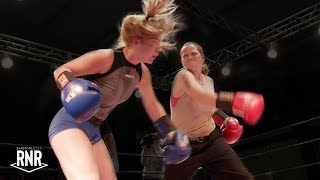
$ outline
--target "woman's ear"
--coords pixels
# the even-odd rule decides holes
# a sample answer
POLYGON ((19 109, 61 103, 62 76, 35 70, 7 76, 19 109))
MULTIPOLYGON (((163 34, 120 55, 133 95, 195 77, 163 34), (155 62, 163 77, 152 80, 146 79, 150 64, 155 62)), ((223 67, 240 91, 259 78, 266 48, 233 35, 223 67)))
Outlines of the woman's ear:
POLYGON ((206 58, 204 54, 202 54, 202 55, 203 60, 202 58, 203 62, 204 63, 206 58))
POLYGON ((132 43, 135 45, 139 45, 141 43, 141 39, 140 38, 136 38, 136 37, 132 39, 132 43))

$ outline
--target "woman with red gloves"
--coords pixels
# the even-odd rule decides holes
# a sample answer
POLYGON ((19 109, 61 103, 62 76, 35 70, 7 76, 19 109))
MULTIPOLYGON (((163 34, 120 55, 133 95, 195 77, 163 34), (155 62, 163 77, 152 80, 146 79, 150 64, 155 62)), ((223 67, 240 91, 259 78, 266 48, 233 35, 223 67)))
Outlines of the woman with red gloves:
MULTIPOLYGON (((196 170, 201 166, 214 180, 235 180, 249 180, 254 179, 232 148, 228 145, 237 141, 243 132, 243 128, 235 118, 227 116, 222 110, 218 109, 221 104, 223 110, 234 110, 233 114, 241 117, 245 117, 248 122, 250 121, 252 125, 256 123, 261 116, 262 112, 250 112, 257 106, 251 103, 259 101, 253 96, 248 95, 248 93, 235 93, 227 92, 215 93, 213 79, 208 76, 202 69, 205 59, 202 47, 198 44, 194 42, 188 42, 182 46, 180 51, 181 61, 184 68, 178 72, 174 80, 170 99, 171 105, 171 119, 176 128, 186 134, 189 140, 192 150, 191 156, 185 161, 176 165, 166 165, 165 176, 165 180, 182 180, 189 179, 196 170), (221 131, 218 130, 215 123, 216 121, 221 131)), ((263 110, 263 106, 259 107, 263 110)), ((263 105, 263 98, 261 99, 263 105)))

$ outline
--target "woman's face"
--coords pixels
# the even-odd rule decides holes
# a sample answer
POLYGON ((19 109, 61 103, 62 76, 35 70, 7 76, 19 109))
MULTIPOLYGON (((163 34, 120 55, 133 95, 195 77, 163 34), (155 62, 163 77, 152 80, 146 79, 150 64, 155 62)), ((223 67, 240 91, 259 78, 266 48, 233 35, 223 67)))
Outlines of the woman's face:
POLYGON ((204 61, 204 55, 200 53, 196 46, 195 46, 191 44, 190 45, 184 46, 181 50, 180 55, 181 53, 181 58, 182 64, 185 68, 193 72, 201 70, 199 71, 201 72, 202 65, 204 61))
POLYGON ((155 59, 159 54, 161 50, 160 45, 161 40, 161 36, 151 36, 153 37, 143 39, 139 41, 138 52, 139 52, 141 61, 148 64, 152 64, 155 59))

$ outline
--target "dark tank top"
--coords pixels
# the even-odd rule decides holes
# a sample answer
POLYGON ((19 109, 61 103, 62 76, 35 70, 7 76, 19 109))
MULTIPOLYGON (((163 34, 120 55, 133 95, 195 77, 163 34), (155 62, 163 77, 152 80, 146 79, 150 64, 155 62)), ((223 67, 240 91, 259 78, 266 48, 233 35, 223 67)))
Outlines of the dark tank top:
POLYGON ((114 60, 112 65, 109 71, 103 74, 97 74, 91 75, 87 78, 99 86, 102 93, 102 104, 100 110, 95 114, 94 121, 104 121, 109 114, 118 104, 122 103, 128 99, 132 94, 140 81, 142 72, 141 68, 141 64, 134 65, 128 62, 123 53, 122 49, 114 50, 114 60))

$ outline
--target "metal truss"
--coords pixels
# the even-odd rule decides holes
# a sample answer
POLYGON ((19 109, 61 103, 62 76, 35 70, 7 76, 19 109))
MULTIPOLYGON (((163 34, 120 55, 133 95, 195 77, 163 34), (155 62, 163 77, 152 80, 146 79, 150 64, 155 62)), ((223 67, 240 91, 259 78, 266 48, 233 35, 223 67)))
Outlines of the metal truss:
MULTIPOLYGON (((211 54, 207 55, 207 59, 206 62, 211 70, 228 61, 236 60, 252 53, 261 48, 265 44, 289 37, 303 30, 314 26, 320 23, 320 3, 318 3, 305 9, 274 24, 268 27, 250 35, 234 43, 211 54)), ((79 55, 69 52, 43 45, 25 40, 0 33, 0 52, 39 62, 53 64, 62 64, 79 56, 79 55)), ((176 74, 179 70, 162 77, 153 76, 153 83, 155 88, 170 87, 176 74)), ((225 27, 229 27, 227 21, 221 20, 216 20, 215 23, 221 22, 225 23, 225 27)), ((212 13, 208 13, 212 18, 212 20, 215 19, 212 13)), ((189 4, 183 3, 186 7, 189 4)), ((187 1, 181 0, 182 3, 187 1)))
POLYGON ((192 12, 201 17, 202 17, 212 23, 219 27, 232 33, 236 35, 245 38, 243 37, 247 37, 254 33, 255 31, 242 25, 234 23, 223 17, 214 12, 212 9, 206 8, 199 8, 197 4, 198 3, 193 2, 193 0, 180 0, 180 5, 183 5, 180 7, 184 7, 188 9, 192 12))
POLYGON ((79 55, 69 52, 65 51, 55 48, 36 43, 25 40, 0 33, 0 52, 8 54, 26 59, 39 62, 51 64, 62 64, 66 62, 79 56, 79 55))
POLYGON ((257 50, 262 46, 268 43, 290 37, 291 36, 299 32, 316 25, 320 23, 320 2, 314 5, 303 10, 280 21, 274 24, 251 35, 247 38, 242 39, 218 51, 206 56, 210 59, 211 68, 215 68, 214 67, 223 63, 227 60, 235 60, 245 56, 257 50), (251 39, 256 39, 255 44, 250 41, 251 39))
MULTIPOLYGON (((214 69, 218 67, 228 61, 236 60, 252 53, 259 49, 266 44, 275 41, 289 37, 295 34, 308 28, 310 28, 320 24, 320 3, 317 3, 303 10, 280 21, 249 36, 215 52, 211 54, 207 55, 206 63, 208 64, 210 70, 214 69)), ((170 87, 176 74, 180 70, 178 70, 163 77, 166 80, 160 80, 163 82, 167 82, 168 87, 169 85, 170 87)))

